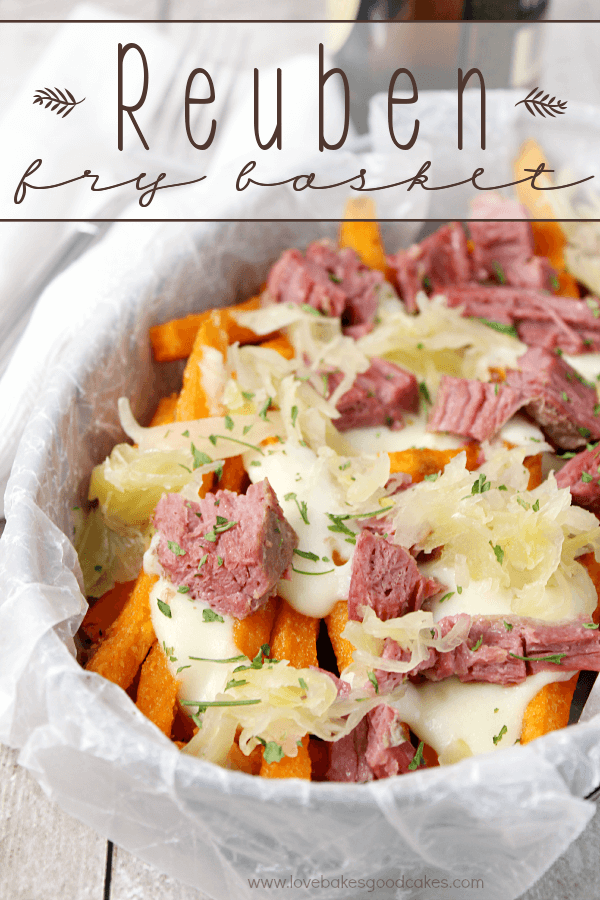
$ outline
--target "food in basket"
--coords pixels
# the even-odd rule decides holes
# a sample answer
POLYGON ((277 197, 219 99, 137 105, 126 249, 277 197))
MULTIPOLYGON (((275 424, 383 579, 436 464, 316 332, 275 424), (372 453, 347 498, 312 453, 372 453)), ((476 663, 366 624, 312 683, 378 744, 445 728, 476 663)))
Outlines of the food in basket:
POLYGON ((513 222, 493 221, 507 209, 493 198, 475 212, 492 221, 448 224, 416 245, 385 259, 374 222, 344 222, 339 247, 325 241, 285 251, 270 270, 263 294, 242 304, 153 327, 151 337, 159 361, 188 357, 180 394, 162 400, 149 428, 137 424, 125 398, 119 402, 120 421, 133 444, 120 444, 92 473, 89 496, 94 505, 79 530, 78 546, 88 593, 94 599, 81 630, 87 667, 128 690, 140 709, 185 752, 252 774, 364 782, 525 742, 566 723, 579 670, 600 670, 597 606, 600 490, 600 405, 595 383, 600 371, 600 307, 595 296, 561 295, 562 274, 536 248, 543 230, 512 205, 513 222))

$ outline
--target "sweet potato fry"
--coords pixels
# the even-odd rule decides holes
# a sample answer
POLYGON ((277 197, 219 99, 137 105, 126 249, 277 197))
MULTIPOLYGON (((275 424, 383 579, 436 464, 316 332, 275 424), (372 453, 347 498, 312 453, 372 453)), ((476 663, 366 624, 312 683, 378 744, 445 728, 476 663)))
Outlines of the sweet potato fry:
POLYGON ((387 270, 385 254, 378 223, 374 221, 368 221, 376 218, 376 211, 374 202, 368 197, 360 198, 353 198, 347 202, 344 214, 345 220, 351 219, 360 221, 342 221, 340 226, 339 241, 340 248, 350 247, 355 250, 366 265, 385 273, 387 270))
POLYGON ((178 398, 178 393, 174 393, 169 396, 160 399, 156 410, 150 422, 150 427, 174 423, 178 398))
POLYGON ((280 604, 280 599, 272 596, 263 607, 243 619, 234 619, 233 632, 234 642, 241 652, 251 659, 255 657, 263 644, 269 644, 274 623, 280 604))
POLYGON ((98 643, 106 634, 109 628, 120 613, 128 600, 136 584, 135 580, 123 583, 116 583, 114 587, 99 598, 90 606, 81 625, 81 629, 92 643, 98 643))
POLYGON ((137 694, 136 704, 138 708, 145 715, 168 737, 170 736, 174 718, 178 687, 178 683, 170 672, 165 654, 156 640, 142 665, 137 694))
POLYGON ((225 355, 228 344, 228 335, 222 321, 223 317, 219 311, 213 311, 202 323, 198 330, 193 348, 186 365, 183 377, 183 384, 176 408, 176 421, 185 421, 203 418, 220 412, 215 407, 204 386, 204 378, 215 364, 216 354, 225 355))
POLYGON ((438 450, 426 448, 413 448, 402 451, 389 452, 391 474, 401 472, 411 475, 414 483, 418 483, 424 480, 425 476, 434 474, 441 471, 449 461, 464 449, 467 456, 467 467, 470 472, 478 466, 479 447, 478 443, 469 443, 459 449, 451 450, 438 450))
POLYGON ((108 634, 86 666, 88 670, 96 672, 109 680, 125 689, 131 684, 139 668, 156 638, 152 624, 149 602, 150 592, 158 577, 147 575, 142 569, 131 595, 118 616, 109 629, 108 634))
POLYGON ((234 456, 224 460, 223 467, 223 471, 218 483, 217 488, 223 490, 228 490, 237 493, 241 493, 248 482, 247 474, 241 456, 234 456))
POLYGON ((528 469, 530 474, 527 489, 532 490, 539 486, 542 481, 542 455, 540 454, 524 458, 524 466, 528 469))
POLYGON ((568 723, 571 703, 578 679, 578 673, 567 681, 553 682, 543 687, 527 706, 524 716, 520 741, 523 745, 542 735, 554 730, 565 727, 568 723))
POLYGON ((228 307, 218 310, 213 310, 173 320, 150 328, 150 339, 155 359, 159 362, 172 361, 179 359, 186 359, 192 352, 197 333, 200 327, 215 313, 221 316, 229 338, 229 342, 251 343, 257 341, 257 335, 249 329, 240 327, 230 312, 233 308, 238 311, 259 309, 260 301, 259 297, 254 297, 234 307, 228 307))
POLYGON ((348 608, 346 600, 340 600, 334 606, 330 614, 325 619, 327 630, 336 658, 339 673, 352 662, 352 655, 354 648, 349 641, 342 637, 342 633, 348 621, 348 608))
POLYGON ((228 755, 228 760, 230 767, 248 774, 256 776, 260 774, 263 763, 263 747, 259 744, 247 757, 241 750, 236 739, 232 745, 228 755))
POLYGON ((292 359, 295 354, 293 346, 285 335, 281 334, 271 339, 263 342, 259 346, 268 349, 272 349, 277 351, 286 359, 292 359))
POLYGON ((271 657, 278 659, 287 659, 295 668, 302 668, 318 665, 317 658, 316 644, 320 623, 319 619, 306 616, 293 609, 285 600, 282 604, 276 618, 271 637, 271 657))
POLYGON ((298 752, 296 757, 284 757, 278 762, 266 763, 263 758, 260 770, 260 776, 267 778, 298 778, 310 780, 311 776, 311 760, 309 752, 309 737, 305 736, 302 740, 302 746, 298 748, 298 752))

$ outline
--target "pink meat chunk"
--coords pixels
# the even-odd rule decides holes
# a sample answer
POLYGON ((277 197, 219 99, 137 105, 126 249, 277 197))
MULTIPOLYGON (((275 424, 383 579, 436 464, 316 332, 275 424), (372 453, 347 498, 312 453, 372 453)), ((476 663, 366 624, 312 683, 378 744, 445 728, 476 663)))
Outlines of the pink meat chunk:
POLYGON ((472 279, 471 262, 468 251, 465 233, 460 223, 455 222, 444 226, 418 244, 413 245, 407 250, 402 250, 387 259, 388 264, 393 271, 395 284, 409 312, 416 312, 416 294, 427 286, 438 292, 447 285, 466 283, 472 279))
POLYGON ((566 449, 575 449, 586 444, 591 439, 600 439, 600 408, 595 387, 587 382, 559 356, 539 347, 532 347, 518 361, 520 371, 508 370, 506 380, 507 384, 522 395, 527 412, 539 423, 546 435, 556 446, 566 449))
POLYGON ((371 711, 368 715, 368 739, 365 758, 376 780, 400 774, 404 774, 409 771, 409 766, 415 754, 415 749, 410 742, 408 728, 401 721, 399 713, 389 705, 381 704, 371 711))
POLYGON ((494 278, 514 287, 527 287, 539 290, 550 290, 557 274, 547 258, 534 256, 534 239, 531 225, 527 218, 527 212, 521 204, 492 197, 481 197, 473 203, 472 216, 488 221, 469 221, 469 229, 474 246, 473 253, 473 264, 476 280, 494 278), (510 218, 514 221, 502 221, 510 218))
POLYGON ((398 713, 389 705, 381 704, 367 714, 350 734, 330 745, 330 762, 326 777, 328 781, 363 783, 378 779, 406 773, 416 751, 410 742, 408 730, 400 720, 398 713))
POLYGON ((167 494, 161 499, 155 511, 154 524, 161 537, 158 546, 158 559, 175 586, 185 589, 188 597, 207 602, 215 612, 243 618, 263 606, 276 590, 277 583, 291 563, 293 551, 298 545, 297 535, 285 518, 273 491, 266 479, 249 487, 247 495, 238 495, 229 491, 219 491, 196 502, 189 501, 178 494, 167 494))
MULTIPOLYGON (((336 406, 341 415, 334 423, 337 429, 343 432, 352 428, 385 425, 392 427, 401 427, 403 423, 402 412, 417 412, 419 408, 419 392, 417 380, 413 374, 388 361, 374 357, 368 369, 357 376, 351 388, 341 397, 336 406)), ((336 389, 343 377, 339 371, 328 374, 329 396, 336 389)))
POLYGON ((444 589, 435 579, 427 579, 422 576, 413 557, 403 548, 364 530, 357 541, 353 558, 348 600, 348 615, 351 620, 361 621, 364 615, 363 607, 371 607, 382 621, 420 609, 424 600, 444 589))
POLYGON ((383 274, 364 265, 355 251, 350 248, 338 250, 326 242, 316 242, 308 246, 305 257, 296 249, 287 250, 272 268, 267 281, 268 290, 275 302, 293 303, 297 305, 306 304, 329 316, 342 317, 343 332, 356 338, 371 331, 378 306, 378 293, 384 278, 383 274))
POLYGON ((567 462, 560 471, 556 473, 556 481, 559 488, 569 488, 572 496, 572 501, 575 505, 583 507, 593 512, 596 516, 600 516, 600 447, 589 450, 585 450, 579 453, 572 459, 567 462))
MULTIPOLYGON (((582 620, 556 624, 516 616, 500 617, 473 616, 467 637, 459 646, 445 653, 430 647, 428 658, 417 665, 407 675, 414 681, 440 681, 456 675, 461 682, 485 682, 505 685, 522 683, 527 676, 543 670, 557 671, 600 670, 600 637, 596 629, 586 627, 582 620)), ((409 652, 389 637, 385 643, 382 658, 405 661, 410 659, 409 652)), ((388 691, 402 682, 404 675, 376 670, 380 691, 388 691)), ((460 618, 466 618, 462 616, 443 617, 438 623, 442 636, 447 634, 460 618)))
POLYGON ((577 354, 600 349, 600 301, 590 296, 583 300, 555 295, 525 288, 470 284, 450 287, 442 291, 449 307, 462 307, 464 316, 480 318, 516 327, 519 336, 525 343, 553 350, 557 348, 567 353, 577 354))
POLYGON ((449 432, 479 441, 488 440, 507 422, 524 403, 521 393, 506 384, 496 384, 447 376, 442 376, 435 403, 430 413, 427 426, 428 431, 449 432))

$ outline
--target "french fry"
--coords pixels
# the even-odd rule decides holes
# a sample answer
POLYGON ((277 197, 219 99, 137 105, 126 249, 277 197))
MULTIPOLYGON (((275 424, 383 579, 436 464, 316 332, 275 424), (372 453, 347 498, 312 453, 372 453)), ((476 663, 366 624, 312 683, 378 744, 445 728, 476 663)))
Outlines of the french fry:
POLYGON ((274 622, 280 606, 280 599, 276 597, 271 597, 266 604, 256 611, 243 619, 234 618, 233 633, 233 640, 238 649, 250 659, 254 659, 262 646, 270 642, 274 622))
POLYGON ((149 601, 151 589, 157 580, 157 576, 147 574, 142 570, 136 581, 131 595, 118 616, 111 626, 105 639, 87 664, 86 668, 101 675, 124 689, 128 688, 156 638, 152 624, 149 601))
POLYGON ((231 313, 232 311, 257 310, 260 305, 260 297, 254 297, 233 307, 227 307, 185 317, 173 320, 150 328, 150 339, 155 360, 161 362, 185 359, 191 354, 199 328, 215 313, 221 317, 223 325, 229 337, 229 342, 252 343, 258 339, 256 334, 252 331, 239 325, 231 313))
POLYGON ((241 456, 233 456, 223 461, 223 471, 218 483, 217 488, 223 490, 229 490, 236 493, 241 493, 248 481, 247 474, 241 456))
POLYGON ((329 615, 325 617, 326 626, 336 659, 338 667, 338 672, 341 673, 352 661, 353 646, 349 641, 342 637, 342 633, 348 621, 348 608, 346 600, 340 600, 334 606, 329 615))
POLYGON ((263 757, 260 771, 260 776, 266 778, 298 778, 307 780, 311 780, 311 760, 309 752, 309 738, 307 734, 302 740, 302 746, 298 746, 298 754, 294 757, 283 757, 279 762, 266 763, 263 757))
POLYGON ((532 490, 538 487, 542 482, 542 454, 536 454, 536 455, 524 458, 524 465, 528 470, 530 474, 527 489, 532 490))
POLYGON ((278 659, 287 659, 295 668, 304 668, 318 665, 317 658, 316 644, 320 623, 319 619, 306 616, 298 612, 284 600, 277 615, 271 637, 271 657, 278 659))
POLYGON ((413 448, 401 451, 390 452, 390 474, 402 472, 411 475, 414 483, 420 483, 427 475, 431 475, 441 471, 450 460, 464 450, 467 456, 467 468, 470 472, 477 467, 480 448, 477 443, 469 443, 458 449, 440 450, 425 448, 413 448))
POLYGON ((177 699, 178 683, 170 672, 165 654, 156 640, 142 665, 137 694, 136 704, 139 710, 151 720, 166 736, 170 738, 174 718, 177 699))
POLYGON ((176 410, 179 395, 174 393, 169 396, 160 399, 156 410, 150 422, 150 427, 174 423, 175 419, 176 410))
POLYGON ((293 346, 285 335, 281 334, 269 340, 261 342, 260 346, 267 349, 271 349, 275 350, 286 359, 292 359, 295 354, 293 346))
POLYGON ((219 414, 204 386, 204 378, 215 364, 217 353, 224 357, 228 346, 228 334, 223 325, 223 317, 219 311, 212 311, 199 327, 192 351, 185 366, 182 389, 177 404, 175 421, 187 421, 219 414))
POLYGON ((553 682, 544 686, 529 703, 524 714, 520 743, 524 744, 551 731, 565 727, 568 723, 571 704, 578 678, 578 673, 567 681, 559 682, 553 682))
POLYGON ((373 200, 368 197, 358 197, 348 200, 344 213, 344 221, 340 224, 339 241, 340 248, 350 247, 357 252, 363 263, 370 267, 386 273, 387 269, 386 259, 378 223, 374 221, 364 221, 376 219, 376 209, 373 200), (350 219, 362 221, 347 221, 350 219))
POLYGON ((99 598, 89 607, 82 623, 81 628, 89 640, 94 644, 98 643, 107 633, 109 628, 123 609, 135 586, 135 581, 116 583, 114 587, 99 598))
POLYGON ((230 749, 228 756, 228 762, 231 768, 256 776, 260 774, 263 762, 262 754, 264 748, 259 744, 249 755, 245 755, 240 748, 236 738, 230 749))

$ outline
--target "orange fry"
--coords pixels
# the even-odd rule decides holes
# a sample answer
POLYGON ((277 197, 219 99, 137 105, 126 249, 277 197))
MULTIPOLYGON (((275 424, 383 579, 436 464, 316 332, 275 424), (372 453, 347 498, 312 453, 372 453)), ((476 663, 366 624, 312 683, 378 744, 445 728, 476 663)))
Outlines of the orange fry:
POLYGON ((355 250, 366 265, 385 273, 387 269, 385 254, 378 223, 374 221, 364 221, 376 218, 375 204, 370 197, 363 198, 353 198, 347 202, 344 214, 346 219, 340 223, 339 244, 340 248, 350 247, 355 250), (345 221, 349 219, 357 219, 362 221, 345 221))
POLYGON ((250 659, 254 659, 263 645, 269 643, 273 626, 280 604, 279 598, 273 597, 268 600, 266 604, 256 611, 243 619, 234 618, 233 633, 234 642, 242 654, 243 653, 250 659))
POLYGON ((178 399, 178 394, 174 393, 169 396, 160 399, 156 410, 150 422, 150 427, 174 423, 178 399))
POLYGON ((238 311, 259 309, 260 301, 259 297, 254 297, 249 300, 234 307, 226 307, 169 321, 150 328, 150 339, 155 359, 159 362, 171 361, 187 358, 192 352, 198 329, 215 313, 221 317, 229 338, 229 342, 252 343, 257 340, 257 335, 249 329, 241 327, 230 313, 234 310, 238 311))
POLYGON ((157 580, 157 576, 150 576, 141 571, 131 595, 118 616, 109 629, 108 634, 86 666, 88 670, 96 672, 124 689, 128 688, 156 638, 152 624, 149 602, 149 596, 152 588, 157 580))
POLYGON ((135 580, 123 583, 116 583, 114 587, 99 598, 89 607, 82 623, 81 628, 92 643, 97 643, 103 637, 122 610, 129 598, 135 586, 135 580))
POLYGON ((214 408, 211 399, 204 386, 204 379, 214 365, 215 351, 224 356, 228 345, 228 335, 223 325, 222 316, 219 311, 213 311, 202 323, 198 330, 192 351, 189 357, 184 371, 182 388, 176 408, 176 421, 185 421, 203 418, 218 413, 214 408))
POLYGON ((469 443, 458 449, 452 450, 438 450, 426 448, 414 448, 401 451, 390 452, 390 474, 402 472, 411 475, 414 483, 419 483, 427 476, 442 471, 447 463, 459 453, 465 450, 467 457, 467 469, 471 471, 477 468, 480 447, 477 443, 469 443))
POLYGON ((259 346, 268 349, 272 349, 277 351, 286 359, 292 359, 295 354, 293 346, 285 335, 281 334, 271 339, 263 342, 259 346))
POLYGON ((571 704, 578 678, 578 673, 567 681, 553 682, 544 686, 529 703, 524 714, 520 743, 525 744, 538 737, 551 731, 565 727, 568 723, 571 704))
POLYGON ((284 757, 278 762, 266 763, 263 758, 260 770, 260 776, 267 778, 298 778, 310 780, 311 776, 311 760, 309 752, 309 738, 307 734, 302 740, 302 746, 298 748, 298 752, 296 757, 284 757))
POLYGON ((138 708, 145 715, 168 737, 170 736, 174 718, 178 687, 178 683, 170 672, 165 654, 156 640, 142 666, 138 688, 136 704, 138 708))
POLYGON ((302 668, 318 665, 317 658, 316 644, 320 623, 319 619, 306 616, 296 611, 284 599, 276 618, 271 637, 271 657, 278 659, 287 659, 295 668, 302 668))
POLYGON ((530 474, 527 489, 532 490, 539 486, 542 482, 542 455, 540 454, 524 458, 524 466, 528 469, 530 474))
POLYGON ((339 673, 352 662, 352 655, 354 648, 349 641, 342 637, 342 633, 348 621, 348 608, 346 600, 339 600, 325 619, 329 636, 336 658, 339 673))
POLYGON ((223 461, 223 471, 218 483, 218 489, 227 490, 237 493, 241 493, 247 483, 247 474, 244 468, 241 456, 234 456, 223 461))

